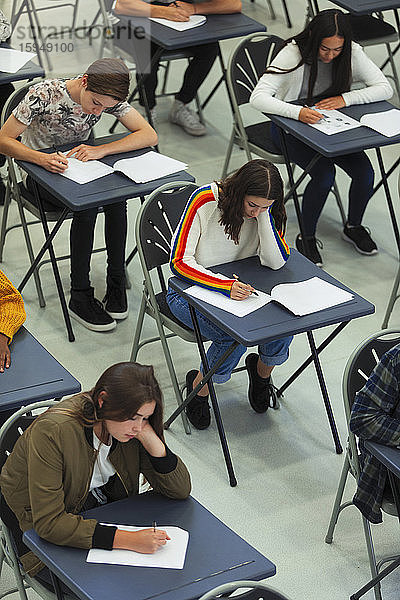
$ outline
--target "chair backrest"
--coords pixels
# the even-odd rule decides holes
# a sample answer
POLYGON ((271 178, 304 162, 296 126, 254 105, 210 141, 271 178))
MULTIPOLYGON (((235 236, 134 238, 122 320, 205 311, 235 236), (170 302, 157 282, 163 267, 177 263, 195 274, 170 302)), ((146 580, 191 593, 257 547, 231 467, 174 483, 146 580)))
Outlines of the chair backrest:
POLYGON ((227 69, 227 81, 231 94, 238 106, 249 103, 250 96, 260 78, 265 72, 266 68, 271 62, 282 47, 284 43, 283 39, 276 36, 262 33, 249 35, 241 41, 230 57, 227 69))
MULTIPOLYGON (((43 600, 56 600, 56 595, 48 590, 36 580, 24 573, 18 559, 18 549, 21 545, 21 539, 15 539, 22 534, 14 534, 13 529, 6 524, 7 518, 2 514, 0 514, 0 550, 2 556, 13 571, 20 597, 21 600, 28 600, 25 590, 26 585, 32 587, 43 600), (23 580, 25 580, 25 586, 23 580)), ((33 411, 50 407, 57 403, 57 401, 51 400, 46 400, 23 407, 10 416, 0 429, 0 471, 18 439, 31 424, 37 416, 33 415, 33 411)), ((9 590, 0 596, 1 597, 5 596, 14 592, 16 590, 9 590)), ((3 512, 3 507, 0 498, 0 505, 3 512)), ((8 513, 11 510, 7 508, 8 513)))
POLYGON ((0 471, 18 439, 35 419, 37 415, 33 415, 31 411, 50 407, 58 402, 54 400, 47 400, 30 404, 19 409, 7 419, 0 429, 0 471))
POLYGON ((29 90, 31 86, 40 81, 44 81, 42 79, 39 79, 26 83, 17 89, 10 95, 5 104, 1 116, 1 127, 9 117, 14 109, 22 100, 26 94, 29 90))
POLYGON ((379 362, 384 353, 396 345, 400 343, 400 330, 392 329, 385 329, 377 332, 371 335, 358 345, 352 353, 347 362, 344 370, 342 382, 342 387, 344 403, 347 420, 349 422, 352 405, 356 394, 365 384, 373 370, 379 362))
POLYGON ((211 590, 199 598, 199 600, 216 600, 224 598, 232 598, 232 600, 290 600, 287 596, 275 589, 262 582, 251 581, 247 580, 243 580, 239 581, 235 581, 223 584, 211 590), (241 589, 246 589, 242 593, 236 594, 241 589))
POLYGON ((159 267, 169 262, 171 241, 174 232, 179 222, 189 198, 198 187, 195 183, 178 181, 169 183, 159 187, 150 195, 142 206, 137 216, 135 232, 138 252, 144 272, 159 267))

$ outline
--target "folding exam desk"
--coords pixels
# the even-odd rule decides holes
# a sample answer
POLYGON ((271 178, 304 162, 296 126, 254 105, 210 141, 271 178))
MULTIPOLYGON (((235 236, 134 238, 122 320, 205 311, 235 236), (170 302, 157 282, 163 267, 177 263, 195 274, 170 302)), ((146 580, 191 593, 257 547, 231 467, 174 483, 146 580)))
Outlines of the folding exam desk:
MULTIPOLYGON (((400 234, 388 181, 388 177, 394 172, 400 163, 400 157, 395 160, 389 169, 385 169, 381 149, 383 147, 400 143, 400 134, 390 137, 385 136, 367 127, 362 126, 358 128, 331 135, 327 135, 312 127, 297 120, 268 114, 268 116, 281 130, 282 149, 284 154, 291 189, 286 193, 286 199, 293 196, 299 226, 304 239, 304 233, 300 205, 298 198, 297 189, 311 169, 318 161, 321 156, 333 159, 340 156, 369 149, 375 149, 381 177, 380 181, 374 185, 372 196, 383 186, 387 203, 400 262, 400 234), (317 152, 301 175, 295 182, 286 142, 282 131, 292 135, 317 152)), ((395 108, 391 103, 384 101, 352 106, 339 110, 344 114, 358 120, 365 114, 384 112, 395 108)), ((398 287, 396 280, 395 282, 382 327, 386 328, 393 305, 393 298, 398 287)))
MULTIPOLYGON (((168 525, 181 527, 189 532, 189 541, 183 569, 170 569, 86 563, 87 550, 54 545, 41 539, 33 529, 24 533, 24 542, 48 567, 65 584, 82 600, 106 600, 115 599, 146 600, 194 600, 210 589, 233 580, 258 580, 273 576, 276 571, 275 565, 235 533, 192 497, 185 500, 174 500, 150 493, 135 496, 99 507, 84 514, 89 518, 95 518, 101 522, 151 527, 155 520, 160 529, 168 525)), ((62 593, 56 581, 57 597, 62 600, 62 593)))
MULTIPOLYGON (((150 72, 151 65, 156 63, 163 52, 181 51, 196 45, 201 45, 239 37, 266 31, 266 26, 241 13, 233 14, 214 14, 208 15, 205 24, 183 31, 178 31, 143 17, 134 17, 117 14, 120 23, 114 26, 114 45, 120 46, 134 57, 142 76, 150 72), (140 51, 140 59, 135 54, 135 49, 133 39, 124 40, 121 35, 118 42, 118 31, 119 27, 125 27, 133 31, 140 29, 145 39, 140 47, 140 42, 136 41, 136 53, 140 51), (149 39, 160 47, 150 62, 150 48, 149 39)), ((220 48, 219 57, 222 73, 221 77, 202 104, 201 109, 205 107, 221 83, 226 80, 226 69, 220 48)))
POLYGON ((80 383, 47 351, 29 331, 22 327, 14 336, 11 346, 11 366, 0 374, 0 411, 16 410, 22 406, 35 402, 61 397, 79 392, 81 388, 80 383))
MULTIPOLYGON (((18 287, 21 293, 47 249, 49 250, 52 267, 68 335, 69 341, 74 341, 74 336, 52 243, 55 236, 70 212, 76 212, 97 207, 101 207, 132 198, 139 198, 144 202, 144 197, 152 192, 158 187, 164 184, 175 181, 194 181, 193 177, 185 171, 180 172, 144 183, 137 184, 121 173, 116 172, 85 184, 79 184, 58 174, 52 173, 37 165, 26 161, 16 161, 33 180, 37 205, 39 209, 45 237, 45 241, 23 279, 18 287), (60 214, 57 221, 50 231, 38 189, 39 184, 61 202, 60 214)), ((111 166, 118 160, 136 157, 150 151, 151 147, 128 152, 106 156, 101 161, 111 166)), ((93 141, 92 146, 113 141, 116 137, 108 136, 103 138, 98 138, 93 141)), ((65 145, 59 149, 67 151, 79 143, 65 145)), ((53 152, 53 148, 46 151, 53 152)))
POLYGON ((235 272, 242 281, 250 282, 255 288, 268 293, 276 284, 299 282, 316 276, 352 293, 354 297, 350 301, 304 316, 296 316, 275 302, 270 303, 244 317, 238 317, 189 295, 186 291, 190 284, 174 276, 169 281, 170 286, 188 301, 200 354, 206 372, 202 381, 166 421, 164 428, 168 428, 205 382, 209 383, 210 395, 231 487, 237 484, 214 389, 211 378, 219 366, 239 344, 251 347, 290 335, 306 332, 311 354, 277 392, 279 397, 310 363, 314 364, 337 453, 341 453, 342 449, 329 399, 328 393, 318 355, 338 334, 351 320, 374 312, 374 306, 366 300, 328 274, 292 248, 287 262, 281 269, 273 270, 262 266, 257 256, 212 267, 212 271, 231 277, 235 272), (206 360, 204 345, 198 327, 195 308, 232 337, 234 341, 224 357, 210 369, 206 360), (313 330, 335 324, 339 324, 317 348, 314 341, 313 330))

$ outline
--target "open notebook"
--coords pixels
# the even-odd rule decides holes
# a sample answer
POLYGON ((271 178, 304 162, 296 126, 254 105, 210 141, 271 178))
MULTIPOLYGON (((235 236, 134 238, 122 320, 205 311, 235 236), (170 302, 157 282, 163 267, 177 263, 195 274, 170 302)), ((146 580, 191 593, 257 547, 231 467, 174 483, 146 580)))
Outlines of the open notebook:
POLYGON ((270 295, 258 290, 257 291, 258 296, 252 295, 245 300, 239 301, 233 300, 217 292, 205 289, 196 285, 187 288, 185 292, 192 296, 239 317, 244 317, 272 301, 277 302, 297 316, 302 316, 335 306, 352 299, 353 295, 346 291, 317 277, 295 283, 278 284, 272 290, 270 295))
POLYGON ((391 137, 400 134, 400 110, 394 109, 377 113, 371 113, 363 115, 359 121, 346 115, 338 110, 322 110, 311 107, 322 114, 323 118, 317 123, 309 125, 328 135, 339 133, 363 126, 370 128, 387 137, 391 137))
POLYGON ((150 151, 137 157, 117 160, 112 167, 100 161, 95 160, 83 162, 74 158, 68 158, 68 167, 61 175, 72 180, 77 183, 84 184, 107 175, 116 171, 121 172, 136 183, 144 183, 173 174, 186 169, 187 164, 154 151, 150 151))
POLYGON ((36 54, 28 52, 24 52, 13 49, 4 48, 0 48, 0 72, 15 73, 21 69, 27 62, 36 56, 36 54))

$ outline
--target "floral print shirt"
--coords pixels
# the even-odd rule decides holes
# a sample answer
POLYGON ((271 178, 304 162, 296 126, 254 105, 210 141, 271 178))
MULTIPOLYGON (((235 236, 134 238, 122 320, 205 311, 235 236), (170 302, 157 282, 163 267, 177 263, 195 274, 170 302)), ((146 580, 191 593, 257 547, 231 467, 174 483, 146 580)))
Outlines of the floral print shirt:
MULTIPOLYGON (((21 135, 21 141, 27 146, 36 150, 64 144, 71 142, 79 142, 87 140, 93 127, 99 120, 102 115, 87 114, 83 112, 81 105, 73 101, 66 87, 66 80, 60 79, 44 80, 32 86, 24 98, 13 111, 15 118, 28 127, 21 135)), ((114 107, 103 110, 119 119, 126 115, 133 108, 126 102, 120 102, 114 107)))
POLYGON ((11 33, 11 29, 9 21, 1 10, 0 11, 0 42, 4 42, 10 37, 11 33))

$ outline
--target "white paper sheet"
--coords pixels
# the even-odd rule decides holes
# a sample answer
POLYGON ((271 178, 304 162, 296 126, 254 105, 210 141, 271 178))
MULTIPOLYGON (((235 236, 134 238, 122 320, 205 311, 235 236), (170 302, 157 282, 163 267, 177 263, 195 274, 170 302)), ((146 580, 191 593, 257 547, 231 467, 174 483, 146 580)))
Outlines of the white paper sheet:
POLYGON ((295 314, 301 316, 317 312, 324 309, 329 308, 348 301, 352 299, 353 295, 346 291, 318 277, 314 277, 307 280, 294 283, 279 284, 272 289, 271 295, 274 300, 278 301, 295 314))
POLYGON ((154 18, 150 17, 150 20, 173 29, 177 31, 185 31, 204 24, 206 21, 206 16, 197 14, 189 16, 189 21, 185 21, 181 22, 168 20, 169 19, 158 18, 154 18))
POLYGON ((115 171, 120 171, 137 183, 143 183, 157 179, 187 169, 187 164, 154 151, 151 151, 137 157, 118 160, 113 167, 115 171))
POLYGON ((20 69, 30 60, 36 56, 36 54, 28 52, 22 52, 17 50, 4 48, 0 48, 0 71, 10 73, 16 73, 20 69))
POLYGON ((239 317, 243 317, 260 308, 272 300, 270 295, 256 289, 258 296, 251 294, 247 299, 239 301, 229 298, 218 292, 206 289, 196 285, 194 285, 186 289, 187 293, 194 297, 204 301, 216 307, 226 311, 239 317))
POLYGON ((114 172, 113 168, 100 161, 94 160, 84 162, 72 157, 68 159, 68 168, 59 174, 79 184, 84 184, 109 174, 114 172))
POLYGON ((317 123, 308 125, 328 135, 344 132, 361 126, 360 122, 352 118, 337 110, 323 110, 312 107, 312 109, 322 114, 324 118, 317 123))
MULTIPOLYGON (((189 533, 181 528, 172 526, 157 526, 157 528, 166 531, 170 538, 166 545, 161 547, 153 554, 144 554, 133 551, 116 549, 110 550, 94 549, 90 549, 87 556, 87 562, 95 563, 114 564, 132 566, 164 568, 177 569, 183 569, 189 538, 189 533)), ((138 527, 117 525, 118 529, 129 531, 137 531, 150 528, 148 527, 138 527)))
POLYGON ((391 137, 400 133, 400 110, 396 109, 392 109, 384 112, 366 114, 361 117, 360 122, 361 124, 370 128, 378 132, 387 137, 391 137))

